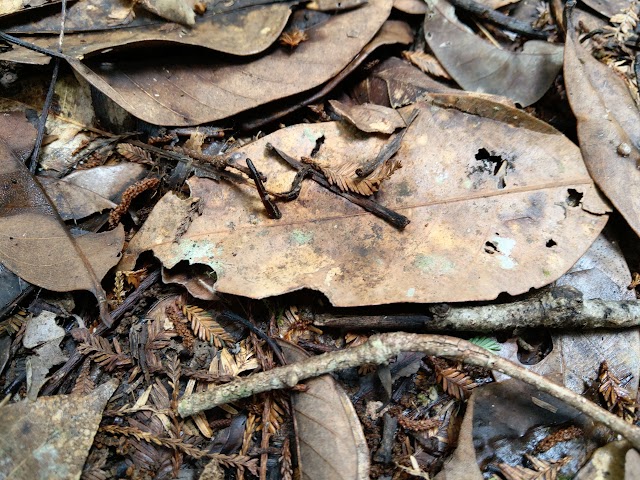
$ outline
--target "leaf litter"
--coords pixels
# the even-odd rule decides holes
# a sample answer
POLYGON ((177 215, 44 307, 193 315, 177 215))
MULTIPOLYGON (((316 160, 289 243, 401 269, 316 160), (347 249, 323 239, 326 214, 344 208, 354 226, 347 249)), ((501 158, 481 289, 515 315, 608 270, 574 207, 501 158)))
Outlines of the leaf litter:
MULTIPOLYGON (((634 162, 636 146, 629 123, 639 99, 629 44, 637 16, 633 7, 608 5, 610 22, 580 45, 571 27, 564 47, 566 91, 578 121, 579 150, 572 142, 574 131, 549 114, 569 110, 559 78, 561 44, 532 41, 485 22, 460 1, 455 15, 446 3, 394 2, 406 21, 390 20, 391 2, 314 2, 309 5, 195 2, 170 24, 163 6, 185 8, 185 2, 122 4, 104 0, 71 2, 62 48, 79 81, 64 72, 54 94, 39 173, 22 177, 43 202, 30 202, 56 219, 55 236, 46 227, 39 248, 66 267, 50 270, 22 243, 1 261, 26 279, 49 290, 91 290, 114 321, 98 322, 94 301, 76 292, 73 305, 12 275, 0 323, 1 371, 8 407, 58 401, 57 408, 90 411, 71 458, 33 467, 44 472, 52 468, 86 478, 199 475, 203 478, 294 478, 433 477, 458 443, 442 474, 458 479, 498 470, 507 479, 575 473, 595 448, 588 422, 566 427, 548 415, 515 436, 504 450, 493 448, 493 438, 512 438, 511 417, 491 410, 508 398, 520 416, 548 411, 554 400, 536 390, 553 391, 547 379, 526 391, 513 382, 484 386, 501 374, 463 364, 474 345, 444 341, 431 356, 403 351, 387 367, 358 364, 345 372, 310 380, 286 393, 265 393, 183 417, 184 406, 201 396, 266 380, 275 386, 283 357, 273 338, 284 337, 299 346, 280 345, 304 377, 309 352, 347 357, 376 345, 359 323, 375 330, 445 318, 459 307, 437 302, 484 302, 481 308, 514 325, 512 295, 522 304, 539 302, 532 292, 557 280, 566 290, 540 290, 541 302, 578 302, 601 298, 624 305, 629 301, 627 261, 616 253, 585 253, 598 237, 612 211, 592 182, 596 182, 633 229, 632 194, 623 199, 594 165, 605 145, 594 142, 608 113, 617 132, 613 170, 634 162), (93 407, 74 399, 91 397, 108 386, 110 393, 93 407), (347 333, 316 320, 342 317, 347 333), (158 39, 172 44, 171 50, 150 49, 158 39), (582 45, 589 47, 610 66, 600 65, 582 45), (579 68, 602 75, 572 77, 579 68), (477 428, 498 416, 505 424, 477 428), (71 250, 88 261, 66 261, 71 250), (73 281, 85 269, 93 281, 73 281), (550 93, 561 101, 549 111, 550 93), (86 15, 93 7, 110 15, 86 15), (479 438, 489 447, 474 451, 479 438), (16 257, 33 267, 15 266, 16 257)), ((633 421, 638 365, 634 355, 637 332, 543 333, 519 330, 471 340, 519 363, 543 358, 534 369, 582 393, 582 378, 590 381, 584 413, 602 420, 635 443, 635 436, 610 417, 633 421)), ((10 5, 1 21, 11 47, 0 55, 6 60, 44 65, 52 52, 24 49, 30 42, 56 51, 61 18, 51 1, 34 16, 33 5, 10 5)), ((13 83, 27 71, 2 64, 2 82, 19 93, 1 102, 7 124, 0 132, 14 171, 32 146, 33 130, 23 118, 42 110, 45 90, 13 83)), ((553 20, 540 9, 530 22, 556 40, 553 20)), ((3 215, 24 237, 33 226, 22 218, 24 212, 3 215)), ((528 10, 517 6, 500 26, 511 29, 510 18, 521 20, 528 10)), ((616 186, 629 187, 638 172, 627 169, 616 186)), ((28 201, 12 185, 5 181, 4 191, 28 201)), ((41 451, 22 450, 24 462, 41 451)), ((282 384, 295 385, 298 373, 282 384)), ((623 245, 628 259, 634 248, 623 245)))

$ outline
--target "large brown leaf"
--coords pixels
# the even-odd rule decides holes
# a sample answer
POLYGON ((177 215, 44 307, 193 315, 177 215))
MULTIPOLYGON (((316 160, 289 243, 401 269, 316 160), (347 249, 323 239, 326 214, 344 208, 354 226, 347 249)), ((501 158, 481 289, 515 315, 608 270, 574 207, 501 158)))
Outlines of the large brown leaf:
POLYGON ((308 90, 331 79, 355 57, 376 33, 388 17, 391 7, 391 0, 373 0, 362 7, 330 17, 327 21, 308 30, 309 40, 299 45, 294 51, 279 47, 261 58, 227 63, 208 62, 202 59, 190 60, 165 58, 113 63, 113 68, 102 69, 99 64, 86 65, 72 60, 73 68, 98 89, 135 116, 154 124, 167 125, 185 125, 209 122, 224 118, 265 103, 308 90))
POLYGON ((569 102, 578 122, 578 132, 580 147, 585 163, 593 179, 624 217, 636 233, 640 234, 640 198, 634 194, 640 186, 640 173, 637 168, 640 161, 640 132, 638 128, 640 124, 640 113, 623 80, 614 72, 605 65, 597 61, 578 41, 571 15, 569 15, 565 48, 564 76, 569 102))
POLYGON ((88 290, 92 292, 98 300, 103 321, 110 323, 105 294, 99 280, 117 260, 123 240, 123 232, 100 237, 87 235, 75 241, 62 222, 39 183, 32 177, 20 158, 19 152, 25 149, 26 139, 34 139, 35 131, 21 113, 0 115, 0 157, 2 161, 0 172, 0 262, 25 280, 38 286, 55 291, 88 290), (102 253, 100 267, 92 264, 85 252, 94 252, 97 242, 102 253), (102 242, 106 238, 106 244, 102 242))
POLYGON ((34 402, 24 401, 4 406, 0 410, 0 459, 0 478, 11 480, 36 479, 64 480, 79 479, 90 448, 101 420, 104 407, 117 387, 117 382, 113 380, 98 388, 88 396, 62 395, 41 398, 34 402))
MULTIPOLYGON (((113 26, 114 21, 106 15, 97 15, 93 12, 113 12, 117 10, 128 10, 129 6, 118 0, 86 0, 77 2, 69 8, 69 14, 65 23, 65 34, 62 53, 78 58, 115 47, 145 42, 171 42, 179 44, 201 46, 222 52, 237 55, 251 55, 264 51, 277 39, 286 24, 291 12, 290 3, 276 3, 222 13, 208 12, 203 16, 197 16, 195 25, 190 28, 170 24, 156 16, 142 12, 129 24, 113 26)), ((28 41, 45 48, 57 50, 60 21, 59 15, 52 15, 38 22, 15 25, 4 28, 14 35, 29 35, 28 41)), ((24 48, 16 48, 0 56, 4 60, 27 63, 48 63, 48 57, 24 48)))
MULTIPOLYGON (((350 399, 339 384, 328 374, 304 382, 308 390, 300 393, 292 393, 293 412, 296 428, 296 435, 300 453, 299 462, 302 478, 312 480, 332 479, 359 480, 369 479, 369 452, 363 430, 350 399)), ((288 363, 300 362, 310 356, 302 349, 291 343, 280 340, 278 342, 288 363)))
MULTIPOLYGON (((602 202, 584 166, 578 148, 553 128, 515 109, 479 99, 474 105, 468 95, 439 98, 440 103, 454 108, 440 108, 422 102, 406 107, 405 118, 416 107, 421 112, 406 133, 396 157, 402 164, 376 195, 379 202, 409 217, 412 222, 401 232, 313 183, 304 183, 299 200, 281 204, 282 220, 269 220, 255 190, 249 185, 228 185, 197 178, 190 179, 191 194, 204 202, 204 214, 194 219, 184 236, 175 242, 183 212, 173 218, 160 214, 133 238, 124 261, 129 269, 139 252, 151 248, 169 269, 182 260, 210 265, 218 274, 217 290, 261 299, 306 287, 323 291, 334 305, 346 306, 409 302, 491 300, 503 292, 517 294, 548 284, 570 268, 593 241, 606 222, 606 205, 602 202), (163 238, 153 234, 162 230, 163 238)), ((315 159, 325 164, 359 163, 376 156, 385 140, 375 136, 366 136, 339 122, 308 125, 296 125, 276 132, 240 149, 268 176, 267 186, 274 191, 287 191, 295 173, 266 151, 267 142, 297 158, 310 155, 320 137, 326 138, 315 159)), ((168 194, 155 208, 165 208, 166 203, 183 204, 182 212, 189 211, 188 203, 168 194)))
POLYGON ((503 95, 524 106, 528 106, 541 98, 551 85, 562 66, 562 46, 534 40, 525 43, 521 52, 514 52, 499 49, 476 35, 457 20, 452 6, 443 0, 430 0, 430 11, 425 17, 424 25, 425 37, 429 46, 443 66, 455 81, 466 90, 503 95))

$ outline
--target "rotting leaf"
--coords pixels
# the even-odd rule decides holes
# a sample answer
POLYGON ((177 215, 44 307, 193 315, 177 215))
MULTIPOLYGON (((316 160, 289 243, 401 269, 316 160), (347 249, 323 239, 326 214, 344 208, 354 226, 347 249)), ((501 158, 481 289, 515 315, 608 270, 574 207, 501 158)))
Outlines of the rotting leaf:
POLYGON ((577 127, 580 147, 586 166, 595 182, 622 215, 636 233, 640 235, 640 199, 634 193, 640 185, 640 173, 637 168, 640 163, 640 135, 637 128, 640 123, 640 113, 623 80, 607 66, 599 62, 579 43, 571 12, 567 13, 567 31, 565 47, 564 73, 568 99, 578 123, 577 127))
MULTIPOLYGON (((607 207, 601 200, 585 168, 577 147, 550 126, 520 111, 484 100, 452 95, 437 98, 446 108, 419 102, 401 111, 406 119, 415 108, 421 112, 407 130, 397 157, 404 167, 387 179, 376 196, 379 203, 409 217, 411 222, 402 232, 312 182, 305 182, 298 200, 280 204, 282 220, 267 219, 260 200, 251 185, 228 185, 198 178, 189 179, 192 198, 182 201, 171 193, 162 198, 125 253, 122 269, 130 270, 140 252, 151 249, 168 269, 184 260, 208 265, 217 273, 217 291, 259 298, 278 295, 305 287, 322 291, 336 307, 407 302, 473 301, 493 299, 502 292, 517 294, 546 285, 564 273, 591 244, 606 222, 607 207), (175 232, 194 198, 202 198, 204 209, 176 243, 175 232), (571 190, 582 193, 580 203, 570 206, 571 190), (504 181, 498 182, 500 162, 506 162, 504 181), (552 249, 546 246, 550 237, 557 243, 552 249)), ((267 187, 272 191, 287 191, 296 173, 266 150, 268 142, 296 159, 309 155, 322 135, 326 141, 314 159, 325 163, 362 162, 375 156, 385 141, 377 136, 366 136, 341 123, 329 122, 320 124, 301 124, 282 129, 237 150, 251 159, 268 178, 267 187)))
MULTIPOLYGON (((284 28, 291 13, 290 3, 277 3, 227 12, 221 12, 211 9, 202 16, 197 16, 193 28, 187 28, 173 24, 143 12, 125 25, 118 25, 107 15, 97 15, 92 12, 109 12, 122 5, 120 0, 90 0, 75 3, 69 7, 65 24, 65 36, 63 46, 63 53, 80 59, 92 53, 104 51, 115 47, 156 41, 171 42, 184 45, 200 46, 235 55, 252 55, 262 52, 275 42, 284 28)), ((57 50, 58 35, 61 19, 58 14, 49 16, 39 21, 5 26, 3 30, 14 35, 29 35, 28 41, 41 47, 57 50)), ((19 47, 0 55, 1 60, 25 63, 48 63, 49 58, 39 53, 19 47)))
MULTIPOLYGON (((43 288, 55 291, 88 290, 94 294, 98 301, 102 320, 110 325, 106 296, 99 280, 117 260, 122 243, 117 244, 117 237, 93 236, 88 234, 78 239, 72 237, 62 222, 39 183, 32 177, 20 158, 20 152, 24 150, 25 138, 35 138, 34 129, 21 114, 5 114, 0 117, 0 158, 4 159, 0 180, 1 187, 0 196, 0 261, 9 269, 25 280, 43 288), (107 239, 107 254, 100 259, 109 261, 98 265, 93 264, 82 245, 93 247, 103 239, 107 239), (115 258, 109 254, 114 246, 119 251, 115 258)), ((123 242, 123 230, 120 234, 123 242)))
POLYGON ((532 40, 525 43, 521 52, 513 52, 499 49, 488 42, 481 39, 457 20, 454 13, 454 8, 443 0, 430 0, 430 10, 425 17, 424 27, 426 40, 434 54, 454 80, 466 90, 503 95, 526 107, 541 98, 551 85, 562 66, 562 46, 536 40, 532 40))
POLYGON ((373 37, 388 17, 391 7, 391 0, 372 0, 362 7, 330 17, 327 21, 308 30, 309 40, 299 45, 292 54, 289 48, 279 48, 259 58, 229 63, 209 62, 200 58, 187 60, 164 58, 114 62, 109 70, 102 69, 99 63, 84 64, 78 61, 71 61, 73 68, 95 87, 135 116, 151 123, 165 125, 191 125, 218 120, 266 103, 308 90, 334 77, 352 60, 373 37), (178 84, 181 90, 190 94, 175 95, 178 84))
POLYGON ((102 417, 102 410, 117 387, 117 382, 113 380, 97 388, 90 396, 66 395, 40 398, 34 402, 27 401, 6 405, 0 409, 1 420, 0 425, 0 477, 10 479, 45 478, 53 480, 79 479, 87 456, 102 417))
MULTIPOLYGON (((311 480, 332 479, 356 480, 369 478, 369 453, 366 440, 357 415, 350 400, 340 385, 328 374, 306 381, 306 391, 291 393, 296 434, 300 454, 299 463, 302 476, 311 480)), ((277 340, 288 363, 295 363, 303 360, 309 356, 304 350, 288 342, 277 340)))

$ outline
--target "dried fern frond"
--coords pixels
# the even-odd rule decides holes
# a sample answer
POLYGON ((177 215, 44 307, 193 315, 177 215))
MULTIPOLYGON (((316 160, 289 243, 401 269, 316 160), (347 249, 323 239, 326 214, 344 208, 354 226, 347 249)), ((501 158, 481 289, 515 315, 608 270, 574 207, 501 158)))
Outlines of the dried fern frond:
POLYGON ((76 395, 83 396, 90 394, 95 388, 95 384, 90 376, 90 362, 88 359, 84 361, 71 393, 76 395))
POLYGON ((238 375, 243 372, 257 369, 259 366, 257 359, 255 357, 255 351, 251 347, 246 339, 239 343, 240 348, 237 354, 235 354, 235 358, 237 374, 238 375))
POLYGON ((608 409, 631 423, 635 420, 635 402, 625 388, 621 386, 621 380, 610 370, 607 362, 603 361, 601 365, 599 377, 598 376, 599 384, 598 391, 601 395, 608 409))
POLYGON ((264 410, 263 412, 264 403, 255 406, 256 411, 260 411, 258 417, 260 420, 256 426, 256 431, 262 431, 264 424, 268 424, 268 430, 271 435, 275 434, 281 427, 287 414, 288 410, 286 401, 281 392, 273 392, 270 396, 268 404, 269 408, 267 418, 264 418, 264 410))
POLYGON ((221 348, 227 343, 231 344, 236 343, 234 339, 217 321, 212 318, 211 314, 198 306, 185 304, 182 308, 182 312, 191 323, 192 330, 196 336, 203 340, 212 342, 217 348, 221 348))
POLYGON ((568 456, 554 462, 541 460, 526 454, 526 457, 532 465, 533 469, 528 468, 521 466, 514 467, 504 463, 497 464, 507 480, 555 480, 560 469, 572 459, 568 456))
POLYGON ((290 447, 290 442, 288 437, 286 437, 283 443, 281 455, 279 460, 280 466, 280 470, 283 480, 292 480, 293 476, 292 457, 290 447))
POLYGON ((442 386, 445 392, 454 397, 460 400, 466 398, 477 385, 468 375, 454 367, 442 369, 436 365, 436 376, 437 380, 442 386))
POLYGON ((131 358, 122 352, 121 346, 116 338, 113 339, 113 348, 108 340, 103 337, 91 334, 87 332, 85 338, 77 347, 79 353, 87 355, 95 362, 104 367, 106 371, 111 371, 115 369, 133 364, 131 358))
POLYGON ((121 143, 117 145, 116 150, 119 154, 131 162, 149 165, 154 165, 153 161, 149 152, 141 148, 131 144, 125 143, 121 143))
POLYGON ((165 330, 162 320, 158 319, 147 323, 147 339, 144 348, 146 361, 149 371, 153 373, 162 370, 163 367, 155 352, 170 345, 170 338, 176 335, 176 330, 165 330))
POLYGON ((312 333, 318 334, 322 334, 321 330, 313 326, 311 318, 302 318, 298 307, 294 306, 290 306, 289 308, 285 309, 283 313, 278 319, 278 325, 279 335, 286 340, 296 344, 300 338, 309 339, 312 333))
POLYGON ((330 184, 335 185, 342 191, 349 191, 360 194, 364 196, 370 196, 379 190, 382 182, 390 177, 397 169, 401 168, 401 163, 399 159, 393 157, 382 163, 369 175, 363 178, 358 176, 356 172, 362 165, 355 162, 346 162, 336 166, 320 163, 312 159, 306 157, 302 157, 303 162, 311 165, 315 168, 320 170, 325 176, 330 184))
POLYGON ((26 315, 15 314, 0 322, 0 335, 6 334, 11 335, 17 333, 27 322, 32 316, 25 314, 26 315))
POLYGON ((193 353, 195 342, 195 338, 191 330, 187 325, 188 321, 181 311, 176 303, 172 303, 165 308, 165 313, 174 326, 176 332, 182 339, 182 343, 187 350, 191 353, 193 353))
POLYGON ((160 437, 153 434, 134 427, 111 425, 100 427, 100 431, 114 435, 119 435, 127 437, 132 437, 138 440, 170 448, 183 453, 196 459, 205 458, 210 458, 215 459, 223 465, 228 467, 245 468, 253 474, 257 476, 257 459, 250 459, 249 457, 240 455, 227 455, 215 453, 209 453, 196 447, 189 443, 183 438, 172 438, 160 437))

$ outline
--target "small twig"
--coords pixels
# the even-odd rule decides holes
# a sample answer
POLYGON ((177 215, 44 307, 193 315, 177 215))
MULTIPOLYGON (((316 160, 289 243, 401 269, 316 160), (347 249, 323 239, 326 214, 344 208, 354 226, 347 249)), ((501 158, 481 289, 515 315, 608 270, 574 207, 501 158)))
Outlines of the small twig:
POLYGON ((402 143, 403 138, 408 128, 418 116, 419 111, 415 108, 412 112, 410 117, 406 123, 406 127, 402 129, 399 133, 395 134, 393 138, 382 147, 375 159, 365 163, 363 166, 358 168, 355 172, 358 177, 364 178, 370 175, 382 164, 388 160, 397 153, 402 143))
POLYGON ((527 23, 496 11, 488 7, 473 0, 448 0, 450 4, 456 7, 469 12, 489 22, 514 32, 534 38, 543 39, 548 39, 551 33, 535 29, 531 25, 527 23))
POLYGON ((0 31, 0 38, 11 44, 17 45, 28 49, 51 57, 69 61, 70 60, 74 60, 74 58, 60 52, 54 50, 50 50, 22 40, 18 38, 0 31))
POLYGON ((273 219, 280 219, 282 215, 278 207, 271 199, 261 179, 261 174, 257 170, 250 158, 246 158, 246 162, 249 169, 249 174, 254 182, 261 200, 266 210, 269 217, 273 219))
POLYGON ((370 337, 368 342, 359 346, 313 357, 298 363, 251 375, 217 387, 212 390, 193 394, 182 399, 178 407, 178 413, 184 417, 256 394, 277 389, 290 388, 303 380, 336 371, 359 366, 367 363, 380 365, 385 363, 403 351, 420 352, 428 355, 448 358, 484 368, 495 370, 525 382, 569 405, 626 438, 636 449, 640 449, 640 428, 634 426, 570 390, 495 354, 462 339, 438 335, 423 335, 403 333, 389 333, 370 337))
POLYGON ((568 286, 556 287, 537 297, 515 302, 472 307, 460 307, 440 305, 431 308, 431 315, 410 315, 404 314, 392 315, 363 315, 349 314, 345 310, 319 314, 314 317, 313 325, 327 328, 372 329, 418 329, 422 331, 465 331, 488 332, 520 327, 543 328, 575 328, 586 329, 609 328, 630 328, 640 326, 640 304, 636 301, 604 301, 599 299, 583 300, 582 295, 578 290, 568 286))
MULTIPOLYGON (((54 61, 53 69, 51 79, 42 110, 42 112, 38 120, 37 133, 35 144, 31 155, 28 167, 31 174, 35 174, 38 162, 38 158, 43 140, 49 110, 51 106, 60 67, 60 58, 56 57, 54 61)), ((62 44, 64 36, 64 26, 66 19, 66 0, 62 0, 61 5, 61 24, 58 45, 58 51, 62 53, 62 44)))
MULTIPOLYGON (((371 213, 386 221, 398 229, 403 229, 411 222, 408 218, 368 198, 341 191, 338 187, 332 185, 319 173, 314 170, 310 176, 313 180, 325 188, 359 206, 371 213)), ((291 166, 298 171, 304 168, 303 164, 271 144, 266 144, 267 149, 274 151, 291 166)))
POLYGON ((286 361, 280 348, 274 340, 263 332, 252 323, 240 316, 230 311, 224 311, 221 316, 242 325, 247 328, 257 336, 265 341, 271 349, 281 365, 286 365, 286 361))

